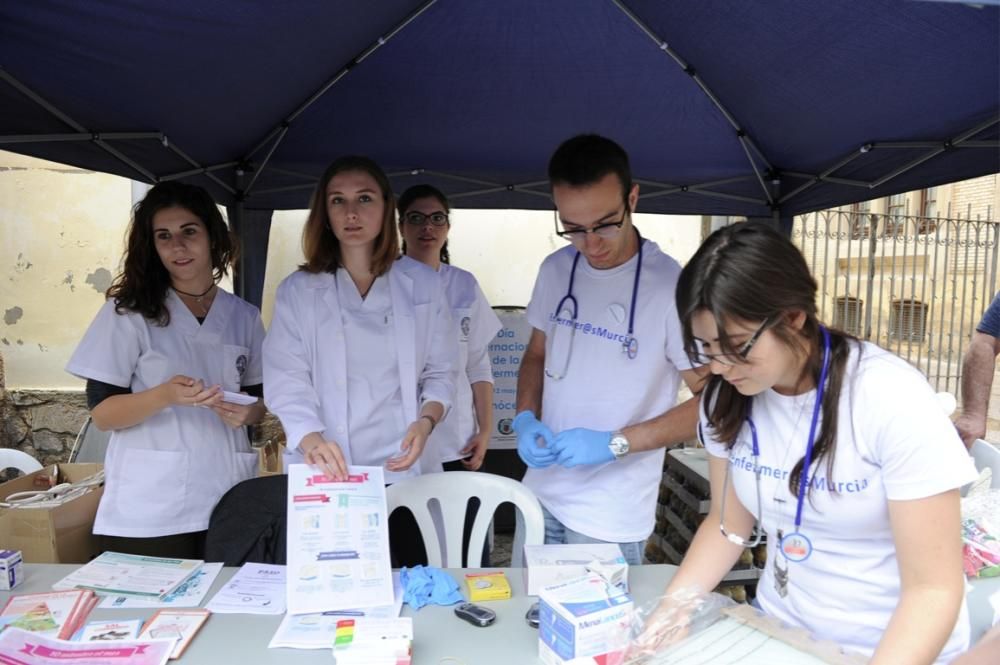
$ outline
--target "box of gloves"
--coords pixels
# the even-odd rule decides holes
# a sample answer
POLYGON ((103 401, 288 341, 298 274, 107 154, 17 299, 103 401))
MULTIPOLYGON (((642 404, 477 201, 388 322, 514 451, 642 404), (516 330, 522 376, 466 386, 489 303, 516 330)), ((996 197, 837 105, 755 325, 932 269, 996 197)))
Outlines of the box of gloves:
POLYGON ((525 545, 524 550, 524 578, 527 595, 539 595, 542 588, 585 575, 588 571, 588 564, 596 563, 613 569, 609 578, 624 592, 628 592, 628 565, 618 545, 611 543, 589 543, 587 544, 573 544, 525 545))
POLYGON ((624 662, 624 656, 629 644, 633 606, 631 597, 598 574, 590 573, 584 576, 543 588, 539 595, 540 606, 539 619, 539 658, 546 665, 580 665, 617 662, 624 662))

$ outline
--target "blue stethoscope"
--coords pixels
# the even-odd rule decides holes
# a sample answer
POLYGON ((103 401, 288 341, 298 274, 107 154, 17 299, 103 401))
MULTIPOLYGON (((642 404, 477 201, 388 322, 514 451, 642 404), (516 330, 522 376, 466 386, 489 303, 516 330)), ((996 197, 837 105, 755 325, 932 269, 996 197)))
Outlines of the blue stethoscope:
MULTIPOLYGON (((560 313, 570 309, 568 305, 572 305, 572 311, 569 319, 570 335, 566 355, 566 359, 561 372, 556 372, 546 366, 545 373, 549 378, 558 380, 565 378, 571 357, 576 328, 578 313, 578 302, 573 293, 573 288, 577 266, 581 256, 581 252, 577 251, 574 257, 569 278, 567 292, 558 303, 554 313, 554 320, 549 332, 548 339, 553 340, 555 331, 559 325, 560 313)), ((633 227, 638 241, 637 262, 635 271, 629 311, 629 318, 627 334, 621 343, 623 352, 631 360, 637 356, 638 343, 634 333, 634 321, 641 270, 644 240, 638 230, 633 227)), ((551 353, 546 353, 546 358, 552 358, 551 353)))
MULTIPOLYGON (((830 363, 830 334, 825 326, 819 326, 823 337, 823 362, 816 395, 807 443, 802 471, 799 482, 796 514, 794 524, 796 529, 791 533, 780 536, 779 549, 786 559, 795 562, 805 561, 811 554, 812 548, 811 541, 800 531, 804 502, 809 481, 808 475, 811 464, 816 435, 830 363)), ((726 497, 730 480, 730 465, 727 461, 720 511, 720 531, 730 542, 743 547, 756 547, 761 541, 763 531, 760 527, 761 505, 761 495, 758 433, 752 418, 752 400, 747 407, 746 420, 751 432, 752 444, 752 454, 756 484, 757 506, 756 521, 753 540, 749 541, 726 530, 724 524, 726 497)), ((703 435, 701 423, 699 423, 699 439, 703 435)))

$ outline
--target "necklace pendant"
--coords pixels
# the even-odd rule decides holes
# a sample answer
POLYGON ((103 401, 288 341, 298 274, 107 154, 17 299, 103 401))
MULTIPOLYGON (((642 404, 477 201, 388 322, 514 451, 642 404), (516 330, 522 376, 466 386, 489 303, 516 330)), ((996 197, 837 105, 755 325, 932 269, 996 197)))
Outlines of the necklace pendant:
POLYGON ((774 574, 774 581, 775 589, 779 596, 785 598, 788 592, 788 567, 783 568, 779 565, 780 553, 780 545, 784 537, 783 530, 779 529, 776 534, 778 543, 776 545, 772 563, 774 574))

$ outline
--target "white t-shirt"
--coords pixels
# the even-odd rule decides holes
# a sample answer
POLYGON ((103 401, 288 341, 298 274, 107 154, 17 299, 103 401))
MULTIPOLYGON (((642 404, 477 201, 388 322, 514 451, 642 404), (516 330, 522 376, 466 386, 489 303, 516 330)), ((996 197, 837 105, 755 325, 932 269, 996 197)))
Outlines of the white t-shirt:
MULTIPOLYGON (((541 420, 555 433, 577 427, 611 432, 665 413, 675 405, 681 377, 678 371, 692 368, 683 346, 674 293, 681 267, 648 239, 643 245, 633 333, 638 345, 634 360, 623 349, 622 339, 626 338, 638 255, 618 267, 597 271, 581 256, 577 265, 573 289, 578 305, 575 327, 565 312, 557 318, 555 310, 566 293, 576 249, 570 246, 547 256, 541 267, 526 314, 529 324, 546 334, 546 366, 566 378, 556 379, 544 376, 541 420), (569 355, 570 331, 575 328, 569 355)), ((593 538, 611 542, 631 542, 646 539, 654 527, 657 494, 662 474, 664 448, 631 454, 615 462, 570 468, 554 465, 541 469, 528 469, 523 481, 538 497, 541 503, 566 527, 593 538)))
MULTIPOLYGON (((813 467, 809 477, 812 493, 804 502, 800 532, 810 539, 814 551, 804 562, 788 562, 788 593, 783 599, 775 590, 773 563, 780 554, 775 535, 779 528, 786 534, 793 532, 798 497, 788 491, 788 475, 805 453, 816 392, 787 397, 770 390, 753 397, 752 416, 758 433, 761 505, 758 511, 750 427, 744 423, 731 452, 715 440, 702 410, 703 433, 708 453, 730 460, 731 481, 742 504, 759 519, 767 535, 767 565, 756 592, 764 612, 853 650, 871 655, 899 600, 900 580, 888 510, 888 500, 909 500, 929 497, 961 486, 976 477, 975 468, 949 419, 944 415, 928 382, 917 370, 889 352, 868 342, 862 344, 859 365, 857 344, 849 355, 840 402, 835 460, 832 477, 827 474, 826 459, 813 467)), ((969 645, 968 615, 963 601, 961 616, 938 662, 948 662, 969 645)))
MULTIPOLYGON (((105 460, 106 485, 95 520, 94 533, 126 537, 155 537, 207 529, 211 512, 222 495, 234 485, 257 474, 257 456, 249 446, 245 428, 230 429, 211 409, 171 405, 134 426, 112 432, 105 460)), ((262 345, 264 331, 258 308, 220 289, 202 325, 171 289, 165 302, 172 319, 166 327, 155 325, 136 312, 116 313, 113 300, 105 303, 86 332, 67 365, 67 371, 79 377, 130 388, 134 394, 153 388, 180 374, 202 380, 206 386, 221 385, 227 392, 262 383, 262 345)))
POLYGON ((436 426, 428 444, 429 449, 435 451, 442 463, 462 458, 459 452, 478 430, 473 401, 472 384, 479 382, 493 382, 488 346, 502 326, 471 273, 447 264, 441 264, 439 272, 442 278, 456 328, 459 355, 455 378, 456 394, 452 408, 442 422, 436 426))

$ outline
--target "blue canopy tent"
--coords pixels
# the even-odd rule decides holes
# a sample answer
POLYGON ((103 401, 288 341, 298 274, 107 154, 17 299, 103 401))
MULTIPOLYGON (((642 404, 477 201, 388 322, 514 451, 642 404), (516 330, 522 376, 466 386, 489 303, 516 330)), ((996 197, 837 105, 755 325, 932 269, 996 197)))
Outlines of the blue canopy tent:
POLYGON ((642 191, 641 212, 759 216, 787 220, 794 214, 1000 171, 1000 6, 907 0, 831 1, 809 0, 447 0, 312 1, 182 0, 160 3, 119 0, 40 0, 0 5, 0 148, 152 182, 181 178, 205 186, 226 206, 246 245, 238 288, 259 303, 271 210, 306 207, 317 176, 332 158, 343 153, 367 153, 393 174, 394 188, 427 181, 440 186, 458 207, 548 209, 545 163, 556 144, 577 132, 594 131, 614 138, 629 151, 642 191))

